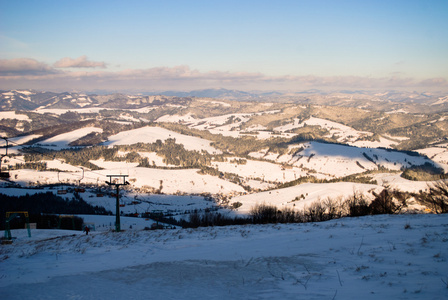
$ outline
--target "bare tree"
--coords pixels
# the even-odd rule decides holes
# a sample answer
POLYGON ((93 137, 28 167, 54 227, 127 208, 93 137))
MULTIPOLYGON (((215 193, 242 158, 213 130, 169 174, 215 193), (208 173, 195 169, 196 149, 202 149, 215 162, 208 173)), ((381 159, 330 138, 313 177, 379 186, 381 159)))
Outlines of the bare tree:
POLYGON ((434 212, 438 214, 443 213, 448 213, 448 182, 445 180, 441 180, 429 186, 429 192, 424 200, 428 203, 430 207, 434 212))

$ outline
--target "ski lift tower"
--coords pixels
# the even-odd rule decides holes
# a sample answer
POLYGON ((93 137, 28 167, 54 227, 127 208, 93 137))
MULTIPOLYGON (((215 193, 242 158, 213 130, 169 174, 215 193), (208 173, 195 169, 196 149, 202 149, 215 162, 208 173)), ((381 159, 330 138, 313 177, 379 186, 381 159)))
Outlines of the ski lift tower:
POLYGON ((109 176, 109 181, 105 182, 110 186, 115 186, 116 188, 116 223, 115 221, 116 232, 117 232, 121 231, 120 220, 120 215, 119 194, 119 190, 120 186, 125 185, 129 185, 129 181, 126 181, 126 177, 128 177, 128 175, 107 175, 108 178, 109 176))
POLYGON ((5 156, 8 156, 8 147, 9 147, 8 143, 8 139, 4 137, 0 137, 0 138, 5 140, 6 144, 6 147, 5 154, 1 154, 0 157, 0 178, 8 179, 10 176, 9 172, 2 172, 2 161, 5 156))

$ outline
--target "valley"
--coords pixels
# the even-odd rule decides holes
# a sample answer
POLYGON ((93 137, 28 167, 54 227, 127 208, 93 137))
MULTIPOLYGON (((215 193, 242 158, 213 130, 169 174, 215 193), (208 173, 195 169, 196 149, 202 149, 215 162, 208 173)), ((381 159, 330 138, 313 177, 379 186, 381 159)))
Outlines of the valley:
POLYGON ((391 96, 340 94, 290 98, 283 94, 277 98, 249 99, 232 99, 166 96, 90 95, 71 93, 60 94, 29 91, 7 91, 1 93, 0 129, 3 138, 2 159, 2 171, 9 174, 9 181, 3 181, 2 193, 14 195, 18 188, 36 191, 72 190, 62 197, 71 198, 77 186, 87 190, 82 196, 87 202, 113 210, 113 197, 106 200, 112 192, 105 182, 110 174, 127 175, 130 183, 121 193, 122 214, 140 214, 154 210, 162 210, 165 214, 174 212, 187 218, 185 211, 212 209, 231 214, 249 214, 254 205, 264 203, 295 210, 305 210, 315 203, 327 198, 346 199, 359 192, 370 202, 384 188, 403 192, 412 204, 403 203, 403 211, 431 211, 429 206, 416 200, 416 194, 428 191, 432 183, 442 178, 448 168, 447 137, 448 115, 445 111, 443 97, 433 96, 433 107, 425 113, 410 113, 422 103, 404 97, 398 100, 391 96), (188 197, 198 199, 192 207, 178 207, 188 197), (151 199, 162 199, 158 195, 172 197, 173 203, 158 202, 151 199), (375 102, 380 104, 374 111, 371 104, 375 102))

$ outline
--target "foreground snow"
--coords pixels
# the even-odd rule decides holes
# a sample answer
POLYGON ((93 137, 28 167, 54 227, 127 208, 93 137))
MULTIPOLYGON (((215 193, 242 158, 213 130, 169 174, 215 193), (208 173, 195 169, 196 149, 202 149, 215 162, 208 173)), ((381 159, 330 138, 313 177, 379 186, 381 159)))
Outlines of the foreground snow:
POLYGON ((13 231, 13 236, 19 236, 12 245, 1 245, 0 291, 3 299, 125 299, 195 299, 199 298, 216 299, 440 299, 448 297, 447 245, 448 239, 448 215, 410 215, 406 216, 381 216, 334 220, 320 223, 281 225, 240 226, 152 231, 128 230, 120 233, 110 232, 93 232, 88 236, 71 231, 32 230, 32 238, 27 238, 25 230, 13 231))

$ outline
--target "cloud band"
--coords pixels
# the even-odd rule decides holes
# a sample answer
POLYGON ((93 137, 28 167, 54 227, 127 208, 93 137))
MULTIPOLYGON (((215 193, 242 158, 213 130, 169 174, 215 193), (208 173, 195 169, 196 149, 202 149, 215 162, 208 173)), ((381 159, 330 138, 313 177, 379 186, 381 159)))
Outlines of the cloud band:
POLYGON ((413 78, 393 77, 376 78, 356 76, 329 76, 325 77, 313 76, 267 76, 261 73, 212 71, 206 72, 201 72, 187 66, 165 67, 159 67, 144 69, 130 69, 116 72, 106 71, 64 71, 58 68, 104 68, 106 63, 89 61, 85 55, 76 59, 64 58, 55 63, 53 67, 41 62, 28 58, 5 60, 0 60, 0 76, 1 80, 0 87, 5 89, 16 88, 55 89, 80 89, 84 90, 99 89, 118 90, 116 89, 161 90, 169 89, 178 90, 186 90, 219 87, 249 90, 298 90, 314 88, 370 89, 436 89, 448 91, 448 81, 444 78, 431 78, 423 80, 417 80, 413 78))

